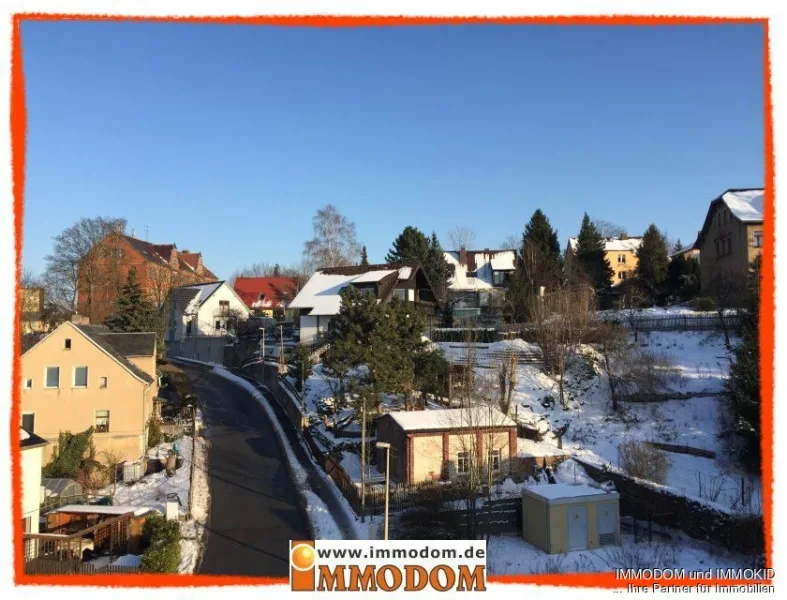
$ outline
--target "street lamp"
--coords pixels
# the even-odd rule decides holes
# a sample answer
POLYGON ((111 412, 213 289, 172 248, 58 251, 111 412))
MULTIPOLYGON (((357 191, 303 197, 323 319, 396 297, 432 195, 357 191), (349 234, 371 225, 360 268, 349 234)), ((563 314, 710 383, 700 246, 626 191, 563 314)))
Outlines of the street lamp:
POLYGON ((377 448, 386 450, 386 468, 385 475, 386 473, 385 487, 385 510, 384 533, 384 540, 388 540, 389 505, 389 491, 390 469, 390 452, 391 444, 387 442, 379 442, 375 443, 377 448))
POLYGON ((264 366, 265 358, 265 328, 260 326, 259 330, 261 331, 262 335, 262 360, 264 366))

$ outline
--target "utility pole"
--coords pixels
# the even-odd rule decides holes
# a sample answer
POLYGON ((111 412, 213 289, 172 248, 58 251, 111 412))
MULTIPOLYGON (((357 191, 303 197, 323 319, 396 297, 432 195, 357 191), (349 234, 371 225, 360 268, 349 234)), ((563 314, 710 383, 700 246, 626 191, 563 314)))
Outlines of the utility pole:
POLYGON ((265 355, 265 328, 261 326, 260 330, 262 333, 262 355, 263 365, 264 367, 265 355))
POLYGON ((361 400, 362 404, 361 408, 362 412, 362 426, 361 469, 361 500, 360 504, 361 512, 361 523, 365 522, 365 499, 366 477, 366 398, 362 396, 361 400))
POLYGON ((279 364, 279 370, 280 374, 284 373, 285 367, 284 355, 283 346, 283 325, 280 325, 280 339, 279 364))

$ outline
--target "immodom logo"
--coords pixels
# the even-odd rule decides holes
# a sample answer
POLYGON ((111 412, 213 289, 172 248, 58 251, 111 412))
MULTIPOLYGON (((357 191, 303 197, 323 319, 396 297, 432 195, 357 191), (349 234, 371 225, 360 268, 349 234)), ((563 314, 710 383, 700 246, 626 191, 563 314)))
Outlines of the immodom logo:
POLYGON ((437 591, 486 591, 486 541, 355 541, 309 540, 290 542, 290 582, 292 591, 330 592, 417 591, 430 589, 437 591))

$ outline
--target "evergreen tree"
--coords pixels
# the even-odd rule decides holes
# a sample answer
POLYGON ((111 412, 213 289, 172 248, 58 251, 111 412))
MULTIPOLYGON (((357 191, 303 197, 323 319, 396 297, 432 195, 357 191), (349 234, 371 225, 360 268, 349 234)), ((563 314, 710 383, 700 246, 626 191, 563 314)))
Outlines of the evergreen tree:
POLYGON ((683 301, 689 300, 693 298, 699 293, 700 273, 699 262, 693 257, 687 258, 682 254, 677 254, 668 262, 667 275, 664 285, 664 290, 667 296, 683 301))
POLYGON ((272 277, 280 277, 281 275, 281 270, 280 266, 277 262, 274 266, 272 275, 274 276, 272 277))
POLYGON ((360 265, 363 266, 368 266, 369 264, 367 251, 366 246, 363 246, 361 252, 361 260, 360 265))
POLYGON ((304 345, 299 345, 293 354, 288 366, 289 375, 295 379, 295 387, 299 392, 303 391, 302 386, 302 382, 306 382, 311 374, 313 366, 310 355, 309 347, 304 345))
POLYGON ((128 272, 127 279, 121 289, 116 302, 116 311, 107 317, 105 324, 112 332, 158 332, 158 315, 152 303, 145 295, 138 281, 135 269, 131 268, 128 272))
POLYGON ((735 418, 735 432, 743 438, 745 457, 751 465, 758 466, 760 461, 759 449, 760 433, 760 406, 761 402, 760 387, 759 319, 760 273, 761 260, 759 256, 752 262, 747 290, 745 311, 741 311, 741 343, 734 351, 734 358, 730 368, 730 375, 725 384, 725 392, 735 418))
POLYGON ((672 251, 673 254, 680 252, 684 249, 684 247, 680 239, 678 238, 675 242, 672 251))
POLYGON ((636 252, 638 263, 636 272, 638 277, 648 282, 655 288, 659 288, 667 278, 669 260, 666 239, 655 225, 651 224, 643 236, 642 242, 636 252))
POLYGON ((444 299, 450 274, 449 267, 445 260, 443 250, 435 233, 429 238, 417 228, 408 225, 395 240, 392 248, 386 256, 386 262, 390 263, 409 262, 416 262, 421 265, 424 273, 438 298, 444 299))
POLYGON ((515 271, 507 282, 506 299, 509 319, 520 323, 528 319, 527 309, 530 299, 539 292, 540 287, 551 290, 561 286, 563 277, 563 266, 557 234, 541 209, 537 209, 525 227, 517 257, 515 271))
POLYGON ((577 268, 570 274, 575 281, 585 278, 597 289, 605 288, 610 286, 614 272, 606 258, 605 241, 589 218, 585 212, 577 240, 577 247, 575 253, 577 268))
POLYGON ((394 242, 392 248, 386 256, 386 262, 390 263, 409 262, 417 262, 424 266, 428 259, 430 247, 430 243, 429 238, 416 227, 407 226, 399 235, 394 242))

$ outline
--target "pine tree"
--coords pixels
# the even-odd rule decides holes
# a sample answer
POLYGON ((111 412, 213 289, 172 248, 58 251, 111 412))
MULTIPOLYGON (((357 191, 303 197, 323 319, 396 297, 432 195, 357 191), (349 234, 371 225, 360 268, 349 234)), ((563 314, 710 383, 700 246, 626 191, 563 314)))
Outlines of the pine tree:
POLYGON ((558 238, 549 221, 541 209, 537 209, 525 227, 521 245, 518 251, 515 271, 507 282, 506 298, 508 318, 519 323, 528 319, 527 311, 532 297, 538 293, 540 287, 551 290, 561 286, 563 277, 563 268, 558 238))
POLYGON ((363 266, 368 266, 369 264, 367 250, 366 246, 363 246, 361 252, 361 258, 360 265, 363 266))
POLYGON ((666 239, 655 225, 651 224, 643 236, 641 244, 636 252, 638 263, 636 272, 638 277, 648 282, 655 288, 661 287, 667 277, 669 260, 666 239))
POLYGON ((735 418, 734 428, 744 441, 745 458, 753 465, 759 465, 760 459, 759 451, 760 431, 760 406, 761 402, 760 387, 759 319, 760 273, 761 260, 759 256, 752 262, 747 290, 745 311, 741 311, 741 343, 734 351, 734 358, 730 368, 730 374, 725 384, 725 392, 735 418))
POLYGON ((680 239, 678 238, 675 242, 672 251, 673 254, 680 252, 684 249, 684 247, 680 239))
POLYGON ((273 271, 273 277, 280 277, 281 275, 281 270, 280 266, 277 262, 274 266, 273 271))
POLYGON ((302 393, 302 382, 305 383, 308 379, 312 372, 312 363, 308 346, 302 345, 298 345, 289 362, 289 375, 295 379, 295 388, 302 393))
POLYGON ((602 289, 610 286, 614 272, 606 258, 605 241, 591 221, 589 217, 585 212, 577 240, 577 247, 575 253, 577 267, 571 275, 576 280, 580 280, 583 276, 589 280, 595 289, 602 289))
POLYGON ((664 290, 667 296, 684 301, 694 298, 699 292, 700 275, 699 262, 693 257, 686 258, 683 254, 677 254, 668 262, 667 275, 664 285, 664 290))
POLYGON ((394 242, 392 248, 386 256, 386 262, 390 263, 409 262, 418 262, 424 265, 428 258, 430 247, 430 242, 426 235, 417 228, 408 225, 399 235, 394 242))
POLYGON ((128 272, 127 279, 121 289, 116 302, 116 312, 107 317, 105 324, 111 332, 158 332, 158 315, 152 303, 145 295, 138 281, 135 269, 131 268, 128 272))
POLYGON ((386 263, 413 262, 420 264, 426 277, 439 299, 444 298, 450 273, 449 267, 445 260, 443 250, 435 233, 429 238, 417 228, 408 225, 395 240, 392 248, 386 256, 386 263))

